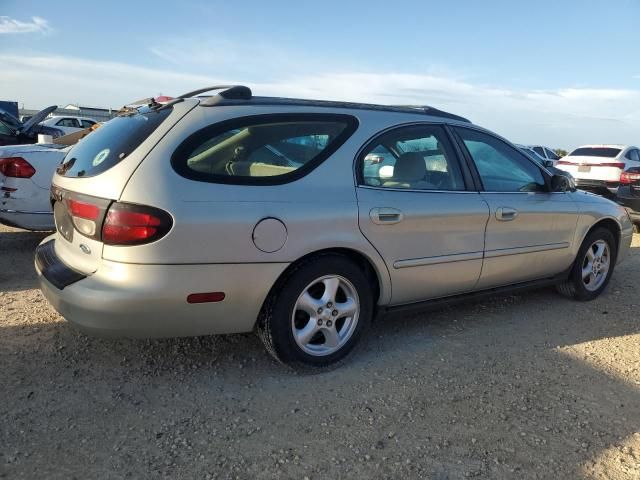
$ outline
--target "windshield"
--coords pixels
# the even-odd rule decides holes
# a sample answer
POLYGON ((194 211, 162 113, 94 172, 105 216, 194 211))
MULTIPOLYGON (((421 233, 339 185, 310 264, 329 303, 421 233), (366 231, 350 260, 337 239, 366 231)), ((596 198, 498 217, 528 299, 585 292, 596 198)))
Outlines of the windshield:
POLYGON ((58 174, 70 177, 84 177, 97 175, 111 168, 128 156, 165 120, 172 110, 171 108, 164 108, 160 110, 153 110, 147 107, 143 107, 138 110, 121 114, 107 122, 103 126, 80 141, 71 149, 58 169, 58 174))
POLYGON ((613 158, 617 156, 622 150, 617 148, 601 147, 582 147, 573 151, 569 156, 587 156, 600 157, 613 158))

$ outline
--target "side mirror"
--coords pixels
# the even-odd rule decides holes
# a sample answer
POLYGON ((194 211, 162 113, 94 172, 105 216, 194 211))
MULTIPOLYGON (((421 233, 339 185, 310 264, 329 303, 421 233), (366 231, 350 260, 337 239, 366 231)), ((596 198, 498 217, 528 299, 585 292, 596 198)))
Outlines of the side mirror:
POLYGON ((547 159, 546 161, 545 159, 543 163, 546 168, 555 166, 553 160, 549 160, 547 159))
POLYGON ((554 174, 551 178, 551 192, 564 192, 573 190, 570 179, 564 175, 554 174))

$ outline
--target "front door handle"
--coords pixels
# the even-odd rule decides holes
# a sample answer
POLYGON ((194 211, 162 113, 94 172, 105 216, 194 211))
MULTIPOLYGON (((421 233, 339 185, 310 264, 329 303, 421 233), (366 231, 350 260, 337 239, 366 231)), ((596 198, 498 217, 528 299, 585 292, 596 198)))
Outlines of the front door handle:
POLYGON ((511 221, 515 219, 518 215, 518 211, 512 208, 508 207, 501 207, 496 210, 495 216, 498 221, 511 221))
POLYGON ((386 207, 380 207, 371 209, 370 213, 370 217, 373 223, 380 225, 389 225, 396 224, 402 221, 404 217, 402 212, 398 209, 386 207))

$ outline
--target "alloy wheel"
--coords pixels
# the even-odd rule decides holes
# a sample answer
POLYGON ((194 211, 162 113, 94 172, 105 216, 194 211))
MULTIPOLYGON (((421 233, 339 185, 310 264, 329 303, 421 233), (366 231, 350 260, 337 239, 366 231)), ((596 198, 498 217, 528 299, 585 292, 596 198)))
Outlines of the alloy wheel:
POLYGON ((360 302, 356 289, 350 281, 340 275, 330 275, 321 277, 308 284, 298 298, 293 311, 291 322, 293 336, 297 344, 305 353, 315 356, 324 356, 332 354, 342 348, 352 335, 356 328, 360 311, 360 302))

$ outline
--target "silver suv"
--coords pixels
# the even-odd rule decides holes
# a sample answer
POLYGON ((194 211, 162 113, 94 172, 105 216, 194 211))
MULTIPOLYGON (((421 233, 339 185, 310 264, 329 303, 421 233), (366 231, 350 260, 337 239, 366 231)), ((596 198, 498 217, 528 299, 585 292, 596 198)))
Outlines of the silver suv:
POLYGON ((94 333, 146 337, 199 335, 257 331, 274 357, 290 365, 323 367, 343 359, 367 331, 375 313, 516 287, 557 283, 560 292, 580 300, 592 300, 604 290, 616 264, 628 253, 633 228, 625 210, 614 202, 569 188, 565 176, 554 176, 507 141, 455 115, 427 107, 400 107, 276 98, 254 97, 248 87, 225 87, 213 96, 200 96, 206 89, 177 97, 165 104, 149 100, 143 105, 130 106, 70 150, 53 178, 52 199, 57 231, 37 248, 36 262, 41 288, 51 304, 72 323, 94 333))

